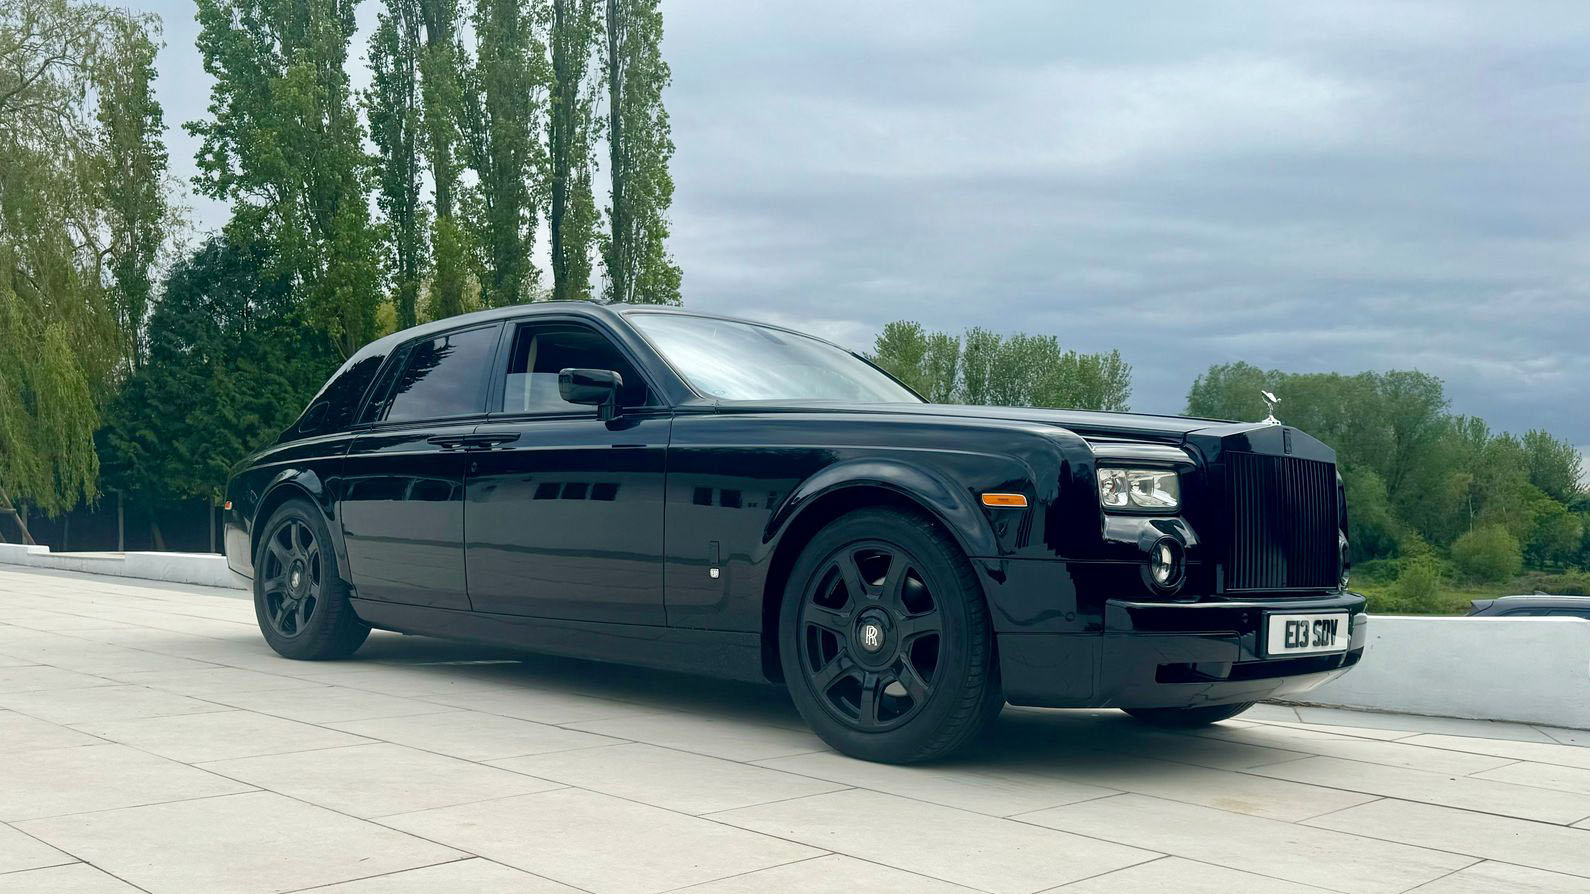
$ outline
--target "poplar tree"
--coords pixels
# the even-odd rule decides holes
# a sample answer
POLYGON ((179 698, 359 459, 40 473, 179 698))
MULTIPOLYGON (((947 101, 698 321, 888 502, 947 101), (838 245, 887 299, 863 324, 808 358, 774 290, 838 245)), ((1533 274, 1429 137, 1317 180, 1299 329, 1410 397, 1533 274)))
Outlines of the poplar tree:
POLYGON ((610 230, 601 247, 607 279, 607 299, 612 302, 680 304, 681 271, 668 254, 664 243, 669 231, 668 214, 674 186, 668 168, 674 147, 661 93, 670 81, 670 71, 660 52, 664 26, 657 0, 607 0, 605 45, 602 62, 608 97, 608 129, 611 190, 608 211, 610 230))
POLYGON ((421 278, 426 266, 425 209, 421 192, 421 159, 419 153, 421 122, 420 85, 420 12, 417 0, 386 0, 370 42, 371 88, 364 94, 372 139, 379 151, 379 193, 377 201, 386 223, 397 323, 400 329, 415 326, 421 278))
POLYGON ((552 299, 590 299, 591 251, 597 235, 598 217, 592 192, 592 176, 595 98, 592 60, 601 26, 595 0, 550 0, 549 43, 551 70, 547 123, 549 198, 547 210, 553 280, 552 299))
POLYGON ((470 165, 478 176, 477 188, 468 196, 481 276, 481 299, 488 307, 528 302, 537 278, 531 259, 537 204, 530 185, 544 169, 544 153, 534 131, 545 104, 546 67, 545 48, 534 32, 534 13, 520 0, 479 0, 473 19, 478 44, 474 68, 466 68, 461 110, 470 165))
POLYGON ((459 123, 463 90, 461 70, 466 58, 458 35, 460 13, 457 0, 417 0, 424 27, 424 45, 420 52, 420 73, 426 155, 433 182, 434 197, 431 235, 432 273, 427 309, 431 318, 443 318, 463 312, 468 259, 465 234, 457 216, 459 181, 461 167, 459 123))
POLYGON ((379 234, 370 219, 366 188, 370 168, 345 66, 349 43, 355 31, 354 0, 197 0, 200 31, 197 42, 207 72, 214 78, 208 118, 186 125, 201 141, 196 182, 204 195, 233 203, 233 218, 227 225, 241 245, 262 241, 272 247, 272 273, 288 274, 308 321, 326 334, 345 357, 375 336, 381 274, 379 234))

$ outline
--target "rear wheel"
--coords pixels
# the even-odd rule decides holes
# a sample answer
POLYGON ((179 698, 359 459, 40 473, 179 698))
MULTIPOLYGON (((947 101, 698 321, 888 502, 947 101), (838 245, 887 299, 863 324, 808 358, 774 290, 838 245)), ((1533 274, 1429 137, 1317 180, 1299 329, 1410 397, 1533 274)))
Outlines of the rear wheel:
POLYGON ((923 761, 948 755, 972 740, 1003 704, 989 623, 975 574, 957 545, 927 519, 894 509, 870 509, 847 514, 822 531, 807 545, 792 571, 781 611, 781 663, 793 701, 813 730, 835 749, 862 759, 896 763, 923 761))
POLYGON ((1202 707, 1137 709, 1130 708, 1124 709, 1126 713, 1138 720, 1157 726, 1172 728, 1192 728, 1210 725, 1236 716, 1254 706, 1255 702, 1248 702, 1202 707))
POLYGON ((268 520, 255 557, 254 600, 258 624, 269 646, 285 657, 308 660, 340 659, 352 655, 366 639, 371 629, 358 619, 348 599, 347 589, 339 573, 328 529, 318 509, 304 500, 290 500, 277 509, 268 520))

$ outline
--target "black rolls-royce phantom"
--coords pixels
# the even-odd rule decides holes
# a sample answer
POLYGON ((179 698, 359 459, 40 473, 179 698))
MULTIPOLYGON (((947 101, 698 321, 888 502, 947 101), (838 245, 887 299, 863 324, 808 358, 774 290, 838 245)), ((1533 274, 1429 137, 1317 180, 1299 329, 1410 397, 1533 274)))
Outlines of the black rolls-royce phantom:
POLYGON ((260 629, 275 651, 299 660, 349 657, 373 628, 487 641, 533 650, 785 684, 803 717, 834 748, 871 760, 916 761, 947 754, 969 741, 1003 705, 1118 707, 1154 724, 1195 725, 1231 717, 1261 698, 1311 689, 1359 661, 1364 643, 1364 599, 1346 591, 1346 508, 1331 449, 1287 425, 1087 412, 934 405, 856 354, 784 328, 675 310, 551 302, 468 314, 400 332, 368 345, 345 363, 280 440, 243 461, 228 486, 225 543, 230 567, 252 579, 260 629))

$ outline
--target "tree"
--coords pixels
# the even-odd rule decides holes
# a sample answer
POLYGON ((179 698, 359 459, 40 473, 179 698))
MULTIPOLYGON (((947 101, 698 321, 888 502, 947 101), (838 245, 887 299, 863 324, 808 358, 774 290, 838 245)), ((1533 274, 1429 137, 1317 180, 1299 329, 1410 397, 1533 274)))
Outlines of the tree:
POLYGON ((1522 439, 1530 482, 1552 498, 1567 505, 1585 496, 1583 459, 1579 451, 1571 444, 1540 430, 1530 430, 1522 439))
POLYGON ((185 125, 201 141, 196 182, 204 194, 233 204, 233 218, 226 226, 239 244, 269 244, 273 274, 286 274, 307 307, 306 321, 326 334, 345 356, 374 337, 381 276, 379 235, 370 221, 366 187, 370 169, 345 67, 349 42, 356 28, 353 0, 197 0, 200 31, 197 42, 207 72, 214 78, 208 118, 185 125))
POLYGON ((219 498, 230 467, 251 450, 270 442, 293 421, 337 364, 337 350, 323 333, 302 325, 289 274, 269 257, 271 247, 265 243, 239 244, 226 235, 213 237, 173 267, 149 324, 149 363, 131 378, 109 406, 99 440, 106 484, 149 507, 191 497, 219 498))
POLYGON ((432 318, 443 318, 463 312, 468 250, 465 233, 456 215, 461 164, 459 155, 464 53, 458 38, 459 13, 457 0, 418 0, 420 15, 424 23, 425 40, 420 56, 420 74, 426 149, 434 190, 434 211, 431 236, 433 270, 427 308, 432 318))
POLYGON ((1523 566, 1519 541, 1503 527, 1492 525, 1478 528, 1463 535, 1452 546, 1452 556, 1459 569, 1471 578, 1493 582, 1505 581, 1517 575, 1523 566))
POLYGON ((533 11, 519 0, 479 0, 473 20, 478 45, 475 67, 466 71, 461 106, 464 133, 471 166, 478 177, 478 187, 469 196, 480 270, 482 300, 488 307, 522 303, 530 299, 537 276, 531 260, 537 208, 530 184, 546 164, 534 127, 545 103, 547 75, 542 44, 535 36, 533 11))
POLYGON ((963 340, 944 333, 929 333, 915 321, 896 321, 886 325, 875 341, 873 360, 933 402, 1015 406, 1060 407, 1112 410, 1126 409, 1130 394, 1130 368, 1116 352, 1089 355, 1061 349, 1057 338, 1018 333, 1005 337, 977 327, 968 331, 963 340))
POLYGON ((549 35, 551 62, 551 85, 547 124, 549 199, 547 211, 553 279, 553 300, 590 299, 591 249, 596 240, 598 219, 591 181, 595 97, 591 61, 600 27, 595 0, 551 0, 549 35))
POLYGON ((0 352, 0 507, 21 500, 52 515, 96 496, 98 468, 92 437, 104 399, 137 356, 138 302, 148 300, 138 281, 146 277, 164 232, 151 222, 167 215, 159 182, 163 159, 154 149, 160 113, 149 91, 155 20, 72 0, 0 0, 0 343, 11 348, 0 352))
POLYGON ((419 72, 420 58, 420 13, 418 0, 386 0, 368 48, 373 84, 364 97, 372 138, 379 151, 379 191, 377 202, 385 218, 398 328, 415 326, 421 278, 426 266, 425 209, 421 193, 421 159, 419 154, 421 119, 419 72))
POLYGON ((674 148, 661 93, 670 81, 670 71, 660 52, 664 26, 657 0, 606 0, 606 37, 602 65, 607 88, 610 197, 607 215, 611 229, 601 246, 607 281, 607 298, 610 302, 680 304, 681 271, 666 251, 665 242, 669 229, 667 213, 672 201, 673 183, 668 167, 674 148))

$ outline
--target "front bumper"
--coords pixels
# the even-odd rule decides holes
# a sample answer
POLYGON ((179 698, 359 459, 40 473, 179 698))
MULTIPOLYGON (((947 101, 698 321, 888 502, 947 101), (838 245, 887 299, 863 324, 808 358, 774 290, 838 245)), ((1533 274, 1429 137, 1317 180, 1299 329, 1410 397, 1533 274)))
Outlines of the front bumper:
POLYGON ((1362 596, 1344 594, 1305 599, 1289 598, 1174 603, 1110 600, 1105 603, 1104 629, 1096 633, 1001 633, 997 639, 1006 698, 1011 704, 1046 707, 1185 707, 1253 701, 1307 691, 1345 672, 1361 659, 1368 620, 1362 596), (1345 652, 1274 659, 1263 656, 1262 627, 1266 613, 1347 611, 1349 615, 1349 648, 1345 652))

